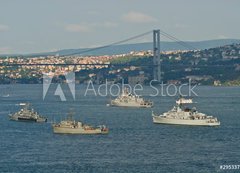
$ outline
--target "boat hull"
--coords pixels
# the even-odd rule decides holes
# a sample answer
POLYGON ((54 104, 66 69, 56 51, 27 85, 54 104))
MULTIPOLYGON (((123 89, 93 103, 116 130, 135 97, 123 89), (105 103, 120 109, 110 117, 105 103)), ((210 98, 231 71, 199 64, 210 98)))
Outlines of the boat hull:
POLYGON ((98 134, 106 134, 109 132, 107 131, 103 131, 100 129, 89 129, 89 130, 78 128, 74 128, 58 127, 53 125, 53 131, 54 133, 63 134, 80 134, 84 135, 87 134, 85 135, 98 134))
POLYGON ((207 120, 192 120, 176 119, 172 119, 166 118, 159 116, 153 116, 153 122, 156 123, 163 124, 180 125, 198 126, 219 126, 220 124, 220 122, 207 122, 207 120))
POLYGON ((32 118, 18 117, 11 117, 10 115, 10 120, 15 121, 31 122, 37 122, 38 123, 47 122, 47 119, 45 118, 38 119, 32 118))
POLYGON ((154 106, 149 104, 150 105, 145 104, 147 105, 142 105, 137 103, 133 103, 125 102, 127 103, 123 102, 119 102, 115 103, 117 102, 113 102, 109 105, 111 106, 122 107, 128 107, 143 108, 150 108, 154 106))

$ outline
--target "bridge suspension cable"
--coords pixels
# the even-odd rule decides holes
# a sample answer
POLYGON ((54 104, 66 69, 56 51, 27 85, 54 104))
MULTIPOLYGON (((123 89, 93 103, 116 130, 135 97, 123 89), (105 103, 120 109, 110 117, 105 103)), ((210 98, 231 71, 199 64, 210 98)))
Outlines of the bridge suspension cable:
MULTIPOLYGON (((79 55, 90 52, 106 48, 116 45, 117 45, 142 37, 152 33, 154 31, 150 30, 152 31, 148 31, 141 34, 137 35, 131 37, 120 41, 114 42, 110 44, 98 47, 88 49, 80 51, 77 51, 73 53, 65 54, 63 56, 79 55)), ((169 39, 174 41, 180 45, 191 50, 196 50, 196 48, 189 44, 169 34, 162 30, 160 30, 160 34, 164 36, 165 37, 169 38, 169 39)), ((78 65, 76 64, 7 64, 3 63, 5 64, 0 64, 0 66, 20 66, 43 65, 56 65, 54 66, 61 65, 78 65)), ((78 64, 81 65, 88 65, 86 64, 78 64)), ((103 64, 95 64, 98 65, 105 65, 103 64)), ((91 65, 95 65, 93 64, 88 64, 91 65)))
MULTIPOLYGON (((152 33, 152 29, 151 31, 148 31, 144 33, 131 37, 120 41, 114 42, 113 43, 102 46, 97 47, 84 50, 75 52, 74 53, 64 54, 64 56, 79 55, 86 53, 92 52, 98 50, 104 49, 109 47, 121 44, 129 41, 134 40, 141 37, 145 36, 152 33)), ((176 42, 178 44, 188 49, 192 50, 196 50, 198 48, 196 48, 190 44, 183 41, 179 39, 174 36, 169 34, 166 32, 162 30, 160 30, 160 34, 169 39, 176 42)))
POLYGON ((190 44, 188 44, 188 43, 181 40, 175 37, 174 36, 167 33, 162 30, 160 30, 160 34, 168 38, 173 41, 174 41, 180 45, 191 50, 195 50, 198 48, 196 48, 190 44))
POLYGON ((63 55, 65 56, 69 56, 73 55, 82 54, 90 52, 97 50, 98 50, 110 47, 112 46, 121 44, 129 41, 134 40, 138 38, 142 37, 151 33, 153 32, 151 31, 150 31, 134 36, 120 41, 114 42, 110 44, 103 46, 92 48, 85 50, 81 51, 68 54, 63 55))

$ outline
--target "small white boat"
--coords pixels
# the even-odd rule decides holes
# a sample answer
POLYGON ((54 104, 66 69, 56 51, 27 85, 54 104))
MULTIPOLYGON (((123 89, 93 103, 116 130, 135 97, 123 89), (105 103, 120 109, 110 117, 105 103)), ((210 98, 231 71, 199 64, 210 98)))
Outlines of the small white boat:
POLYGON ((9 94, 6 94, 2 95, 2 97, 6 98, 10 96, 9 94))
POLYGON ((179 98, 181 99, 177 100, 176 99, 176 104, 189 104, 193 103, 192 99, 179 98))
POLYGON ((20 106, 26 106, 28 104, 26 103, 19 103, 20 106))

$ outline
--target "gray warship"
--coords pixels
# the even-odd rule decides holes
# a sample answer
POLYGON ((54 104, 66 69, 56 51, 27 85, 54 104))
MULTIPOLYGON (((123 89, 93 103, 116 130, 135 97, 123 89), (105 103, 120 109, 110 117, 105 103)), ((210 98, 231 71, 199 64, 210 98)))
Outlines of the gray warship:
POLYGON ((156 116, 156 114, 152 112, 153 122, 155 123, 164 124, 183 125, 203 126, 220 126, 220 122, 216 117, 210 116, 200 112, 198 112, 196 108, 186 108, 184 107, 182 102, 180 100, 180 103, 176 102, 178 104, 169 111, 156 116))
POLYGON ((19 105, 24 107, 22 108, 21 109, 21 110, 15 113, 9 115, 10 120, 17 121, 23 121, 36 122, 40 123, 43 122, 47 122, 47 118, 41 116, 32 108, 30 108, 30 104, 28 103, 20 103, 19 105))
POLYGON ((59 134, 74 134, 87 135, 104 134, 108 134, 109 130, 105 125, 101 125, 97 127, 92 127, 94 126, 87 125, 79 121, 75 121, 73 118, 74 113, 73 112, 69 112, 66 120, 61 121, 60 123, 56 123, 52 124, 53 132, 59 134))
POLYGON ((135 95, 129 92, 130 91, 126 88, 124 88, 124 90, 122 92, 116 99, 112 100, 111 100, 110 104, 107 104, 107 106, 111 106, 126 107, 130 107, 145 108, 149 108, 153 107, 153 102, 148 100, 146 100, 141 97, 137 95, 135 95))

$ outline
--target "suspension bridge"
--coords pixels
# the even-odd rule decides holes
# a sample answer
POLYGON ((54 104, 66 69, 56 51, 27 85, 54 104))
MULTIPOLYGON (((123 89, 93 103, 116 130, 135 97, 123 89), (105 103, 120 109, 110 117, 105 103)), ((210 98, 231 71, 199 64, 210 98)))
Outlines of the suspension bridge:
MULTIPOLYGON (((153 68, 153 79, 159 82, 161 81, 161 56, 160 51, 161 53, 160 40, 160 36, 163 36, 190 50, 196 50, 196 48, 189 44, 167 33, 162 30, 157 29, 157 30, 150 31, 137 35, 130 37, 126 39, 102 46, 89 49, 80 51, 77 51, 73 53, 64 54, 63 56, 68 56, 85 55, 92 52, 97 50, 104 49, 117 45, 120 45, 139 38, 143 37, 147 35, 153 34, 153 62, 151 65, 147 65, 143 64, 137 66, 152 66, 153 68)), ((107 64, 101 63, 92 64, 74 63, 64 63, 60 64, 52 63, 53 64, 47 63, 40 63, 42 64, 36 63, 2 63, 0 66, 13 66, 11 67, 18 66, 78 66, 76 65, 85 66, 105 66, 109 67, 114 66, 130 66, 126 64, 113 64, 105 63, 107 64)))

